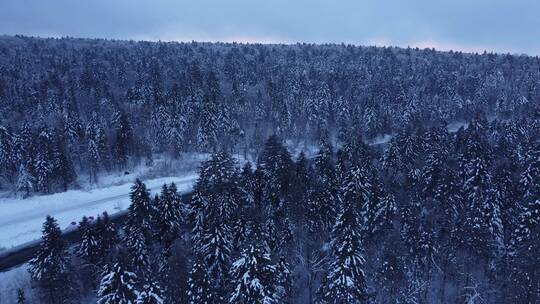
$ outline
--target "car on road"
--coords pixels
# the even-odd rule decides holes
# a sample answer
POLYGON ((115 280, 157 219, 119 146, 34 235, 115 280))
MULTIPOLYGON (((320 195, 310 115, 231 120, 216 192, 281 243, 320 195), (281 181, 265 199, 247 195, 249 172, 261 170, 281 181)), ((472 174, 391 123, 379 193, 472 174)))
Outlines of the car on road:
MULTIPOLYGON (((68 227, 65 229, 74 229, 78 227, 79 225, 79 221, 81 221, 77 219, 73 219, 70 223, 68 227)), ((96 218, 93 216, 87 216, 88 222, 91 223, 95 222, 96 218)))

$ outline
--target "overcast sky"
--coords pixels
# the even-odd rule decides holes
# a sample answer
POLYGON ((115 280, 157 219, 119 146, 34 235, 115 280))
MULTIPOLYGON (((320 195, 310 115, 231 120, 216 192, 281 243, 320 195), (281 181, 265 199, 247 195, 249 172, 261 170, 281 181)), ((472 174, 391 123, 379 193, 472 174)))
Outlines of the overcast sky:
POLYGON ((386 45, 432 47, 443 50, 490 51, 540 55, 540 0, 381 0, 377 1, 351 0, 195 0, 189 1, 175 0, 0 0, 0 34, 20 34, 47 37, 71 36, 76 37, 179 41, 229 41, 275 43, 312 42, 316 43, 341 42, 363 45, 386 45))

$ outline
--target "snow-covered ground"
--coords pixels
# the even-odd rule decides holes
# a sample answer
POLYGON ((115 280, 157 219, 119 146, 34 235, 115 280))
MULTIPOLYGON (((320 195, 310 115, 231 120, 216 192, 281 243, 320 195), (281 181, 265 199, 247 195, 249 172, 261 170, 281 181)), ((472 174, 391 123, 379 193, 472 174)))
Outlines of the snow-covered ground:
POLYGON ((9 304, 16 303, 17 291, 19 288, 24 291, 27 303, 39 303, 39 299, 35 298, 31 286, 31 280, 30 275, 28 271, 28 263, 17 267, 5 272, 0 272, 0 304, 9 304))
POLYGON ((448 132, 452 133, 456 133, 462 126, 465 129, 467 129, 469 125, 469 123, 467 122, 461 121, 459 122, 454 122, 447 125, 447 128, 448 132))
MULTIPOLYGON (((124 184, 97 189, 88 190, 70 190, 65 192, 41 196, 37 196, 22 200, 18 198, 6 198, 0 199, 0 248, 7 249, 40 238, 42 224, 47 215, 51 215, 56 218, 61 228, 66 229, 73 220, 77 222, 84 216, 95 216, 105 211, 112 214, 127 208, 130 202, 129 197, 130 188, 134 179, 124 184)), ((143 181, 153 193, 159 192, 162 184, 174 182, 180 192, 190 191, 197 179, 197 174, 192 171, 181 176, 162 177, 143 181)))

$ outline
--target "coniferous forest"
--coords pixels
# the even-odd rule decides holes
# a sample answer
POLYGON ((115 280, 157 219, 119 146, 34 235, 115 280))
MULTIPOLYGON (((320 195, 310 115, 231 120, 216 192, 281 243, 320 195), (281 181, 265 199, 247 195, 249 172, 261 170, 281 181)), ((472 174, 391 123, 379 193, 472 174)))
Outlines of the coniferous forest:
POLYGON ((100 173, 126 170, 158 154, 177 159, 186 153, 211 153, 211 157, 200 166, 198 180, 190 196, 182 195, 173 184, 164 185, 160 194, 152 197, 143 180, 133 183, 127 219, 120 225, 113 224, 106 213, 92 223, 86 218, 81 219, 82 241, 68 246, 55 219, 49 216, 43 225, 41 248, 29 265, 34 295, 19 292, 17 301, 24 304, 31 295, 42 303, 337 303, 539 303, 540 297, 540 58, 489 53, 477 54, 415 49, 303 44, 287 45, 141 42, 80 39, 46 39, 17 36, 0 38, 0 189, 27 196, 59 192, 77 187, 77 176, 86 175, 94 182, 100 173), (317 148, 316 154, 292 153, 297 142, 308 142, 317 148), (255 162, 236 161, 232 154, 250 155, 255 162))

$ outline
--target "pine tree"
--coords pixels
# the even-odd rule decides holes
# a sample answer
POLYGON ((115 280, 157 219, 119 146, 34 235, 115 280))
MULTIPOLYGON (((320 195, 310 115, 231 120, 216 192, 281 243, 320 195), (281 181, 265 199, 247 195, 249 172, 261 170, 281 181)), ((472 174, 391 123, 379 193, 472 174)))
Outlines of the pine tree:
POLYGON ((96 222, 95 231, 98 243, 100 255, 100 262, 108 262, 111 256, 111 254, 117 242, 117 233, 113 223, 110 220, 107 212, 105 212, 100 216, 98 217, 96 222))
POLYGON ((314 165, 317 176, 321 184, 325 186, 330 186, 334 182, 334 178, 335 172, 333 162, 333 150, 332 146, 329 142, 327 137, 323 137, 320 142, 320 149, 314 160, 314 165))
POLYGON ((203 97, 198 133, 197 134, 197 140, 198 146, 202 149, 213 151, 217 150, 220 137, 226 129, 224 118, 226 109, 220 104, 221 94, 220 84, 214 71, 209 71, 206 83, 206 87, 207 89, 203 97))
POLYGON ((34 187, 35 180, 32 174, 28 169, 26 164, 21 164, 19 167, 18 175, 17 180, 17 184, 16 188, 18 192, 23 193, 23 197, 27 197, 30 196, 31 192, 33 191, 34 187))
POLYGON ((538 301, 540 292, 540 274, 537 266, 540 261, 538 253, 540 249, 538 240, 540 239, 540 199, 536 198, 531 200, 521 210, 516 231, 514 232, 512 249, 513 253, 512 274, 512 281, 517 290, 511 290, 512 301, 527 303, 534 303, 538 301))
POLYGON ((14 149, 14 142, 16 139, 6 128, 0 125, 0 177, 4 177, 6 180, 11 181, 13 176, 16 172, 17 166, 16 168, 14 149))
POLYGON ((192 197, 190 204, 190 208, 188 216, 188 220, 191 226, 193 227, 191 233, 191 238, 193 243, 193 247, 197 249, 202 247, 202 237, 204 232, 205 226, 205 215, 208 215, 207 210, 208 204, 205 198, 199 192, 195 192, 192 197))
POLYGON ((437 253, 439 245, 434 238, 433 224, 429 222, 428 215, 423 214, 423 204, 418 199, 414 199, 412 203, 403 210, 401 231, 401 236, 407 246, 411 259, 412 264, 419 267, 423 270, 429 271, 432 266, 433 266, 435 254, 437 253))
POLYGON ((311 217, 307 216, 308 204, 308 199, 310 191, 313 186, 312 178, 313 174, 307 160, 305 153, 301 152, 294 166, 294 171, 291 184, 291 191, 290 200, 293 204, 290 210, 292 217, 292 219, 298 222, 304 219, 311 219, 311 217))
POLYGON ((61 231, 57 224, 56 220, 48 215, 42 229, 43 235, 39 250, 36 255, 29 263, 30 265, 29 270, 32 280, 37 283, 46 295, 51 303, 56 303, 61 302, 67 298, 70 289, 68 276, 69 272, 68 258, 64 242, 61 235, 61 231))
POLYGON ((133 130, 130 122, 128 117, 125 113, 116 111, 112 123, 116 131, 116 140, 114 146, 115 159, 116 163, 119 168, 124 168, 127 164, 128 157, 133 150, 131 147, 134 141, 133 136, 133 130))
POLYGON ((64 150, 65 144, 62 139, 58 139, 53 150, 54 166, 52 176, 56 182, 56 183, 61 185, 63 191, 67 191, 69 186, 75 182, 77 177, 75 171, 73 164, 70 158, 68 158, 64 150))
POLYGON ((311 232, 314 233, 325 231, 330 231, 332 226, 335 222, 338 207, 333 204, 337 195, 335 179, 335 171, 332 158, 332 146, 324 138, 321 142, 321 149, 315 158, 314 163, 315 173, 317 177, 311 191, 309 191, 307 202, 307 214, 308 226, 311 232))
POLYGON ((176 186, 172 184, 169 186, 163 185, 157 208, 157 237, 165 247, 170 247, 178 237, 180 233, 180 226, 183 222, 183 218, 181 212, 182 208, 180 198, 176 190, 176 186))
POLYGON ((373 172, 368 171, 367 167, 353 167, 347 174, 343 181, 342 190, 341 188, 343 201, 347 204, 354 204, 359 210, 359 221, 363 231, 366 232, 365 238, 371 238, 377 231, 381 231, 383 227, 390 227, 392 217, 396 207, 392 195, 384 195, 381 184, 375 177, 373 172))
POLYGON ((26 300, 24 292, 20 287, 17 291, 17 302, 15 303, 20 304, 25 304, 26 302, 26 300))
POLYGON ((257 169, 261 172, 265 180, 266 180, 264 192, 265 199, 275 206, 279 205, 280 198, 287 194, 290 186, 292 167, 293 162, 288 151, 282 144, 280 140, 277 136, 274 135, 269 137, 264 146, 264 149, 258 159, 257 169))
POLYGON ((206 265, 204 261, 201 257, 197 256, 190 271, 188 281, 188 292, 187 290, 188 302, 190 304, 210 304, 214 303, 214 297, 212 293, 211 282, 208 273, 206 265))
POLYGON ((50 183, 52 178, 52 174, 54 169, 54 164, 52 142, 52 135, 50 131, 44 126, 43 126, 40 131, 36 140, 36 153, 34 157, 34 162, 33 166, 35 174, 36 180, 36 190, 45 193, 50 193, 50 183))
POLYGON ((201 245, 200 252, 204 258, 208 266, 208 270, 217 287, 223 287, 226 280, 230 265, 232 244, 231 243, 231 234, 229 226, 222 222, 211 222, 205 229, 201 239, 201 245))
POLYGON ((87 217, 83 217, 81 222, 79 224, 79 229, 81 232, 82 238, 80 243, 77 249, 77 255, 81 258, 87 263, 91 265, 96 265, 98 262, 101 254, 101 250, 100 245, 98 241, 98 237, 96 234, 96 230, 94 227, 90 227, 90 224, 87 217))
POLYGON ((323 231, 329 231, 334 223, 339 206, 335 206, 335 201, 336 194, 330 189, 326 187, 317 187, 317 188, 308 192, 306 216, 308 224, 308 227, 312 233, 315 233, 323 231))
POLYGON ((512 256, 512 280, 515 290, 511 289, 511 301, 527 303, 534 303, 538 301, 540 292, 540 274, 537 266, 540 262, 538 253, 540 249, 539 243, 540 235, 540 188, 538 184, 540 180, 540 160, 538 159, 540 145, 536 145, 529 151, 529 155, 524 172, 521 175, 521 187, 524 194, 520 206, 516 227, 512 234, 512 242, 511 246, 512 256))
POLYGON ((288 303, 292 297, 293 283, 293 279, 290 266, 283 255, 279 260, 275 267, 277 276, 276 285, 276 294, 279 300, 282 302, 288 303))
POLYGON ((491 157, 490 152, 483 141, 478 135, 478 131, 472 130, 463 154, 460 155, 461 161, 461 166, 464 171, 464 176, 463 193, 466 199, 466 214, 463 218, 463 223, 461 226, 465 246, 479 257, 493 257, 496 252, 495 240, 501 237, 502 231, 500 215, 500 207, 496 199, 495 193, 491 186, 492 180, 489 170, 490 159, 491 157))
POLYGON ((145 240, 146 238, 142 232, 140 227, 133 227, 126 232, 126 246, 129 258, 129 264, 131 269, 135 270, 138 275, 141 276, 145 275, 149 270, 149 253, 148 246, 145 240))
POLYGON ((222 203, 225 205, 222 208, 224 213, 222 215, 228 218, 233 210, 236 206, 239 193, 238 184, 238 174, 235 162, 229 153, 222 151, 212 155, 211 159, 203 163, 199 171, 199 178, 194 188, 202 195, 203 195, 210 200, 221 198, 223 198, 222 203))
POLYGON ((350 202, 344 202, 343 208, 337 220, 333 230, 333 258, 328 271, 319 290, 319 299, 321 303, 362 303, 368 301, 369 296, 364 269, 365 260, 363 256, 364 252, 359 231, 358 215, 354 203, 350 202))
POLYGON ((202 106, 202 113, 198 131, 197 136, 197 144, 201 150, 203 149, 207 151, 213 151, 217 149, 218 137, 218 106, 216 101, 212 100, 208 94, 205 94, 202 106))
POLYGON ((229 303, 246 303, 262 304, 279 303, 279 298, 277 292, 278 275, 276 271, 276 267, 272 263, 270 255, 267 249, 260 245, 251 245, 248 249, 243 252, 239 259, 234 262, 231 270, 232 286, 232 290, 229 299, 229 303))
POLYGON ((149 235, 151 227, 151 223, 152 219, 151 216, 154 212, 155 206, 152 206, 150 198, 150 194, 146 187, 146 185, 138 179, 136 179, 135 183, 132 185, 130 194, 131 204, 128 209, 128 221, 127 219, 126 229, 129 230, 136 227, 142 232, 145 242, 149 235))
POLYGON ((116 262, 111 266, 107 266, 103 273, 99 289, 97 294, 98 298, 97 303, 102 304, 116 303, 121 304, 131 304, 136 302, 138 292, 135 287, 137 277, 134 273, 127 271, 121 262, 116 262))
POLYGON ((138 294, 136 302, 138 304, 161 304, 165 303, 164 293, 160 286, 154 281, 151 280, 142 285, 141 291, 138 294))
POLYGON ((251 206, 254 204, 255 200, 255 178, 251 163, 248 160, 244 165, 240 174, 239 183, 240 190, 243 204, 244 207, 251 206))
POLYGON ((406 269, 400 255, 396 250, 396 244, 395 239, 385 243, 386 244, 382 250, 379 267, 377 269, 377 274, 376 278, 379 288, 378 297, 383 300, 390 301, 396 299, 401 290, 404 286, 406 282, 405 273, 406 269))
POLYGON ((91 182, 97 182, 97 174, 102 167, 107 165, 107 153, 105 133, 103 126, 100 121, 98 114, 94 112, 91 117, 86 127, 85 133, 88 141, 87 148, 87 154, 90 161, 90 172, 91 182))
POLYGON ((88 143, 88 153, 90 160, 90 182, 96 183, 97 181, 97 174, 101 162, 100 159, 97 145, 94 139, 90 139, 88 143))

